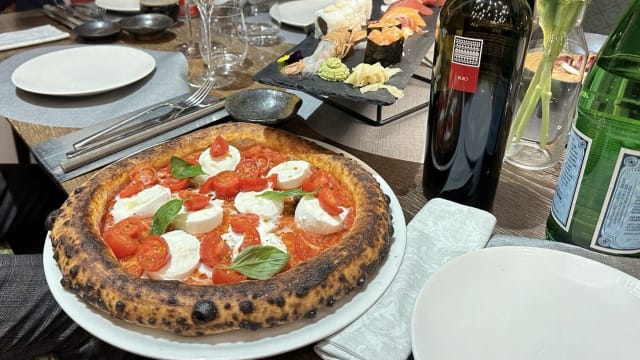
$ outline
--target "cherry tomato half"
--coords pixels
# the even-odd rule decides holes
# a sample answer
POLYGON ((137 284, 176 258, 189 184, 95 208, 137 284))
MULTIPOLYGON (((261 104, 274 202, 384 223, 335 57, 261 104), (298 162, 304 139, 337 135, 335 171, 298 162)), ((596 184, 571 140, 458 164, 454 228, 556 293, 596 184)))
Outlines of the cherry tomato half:
POLYGON ((320 207, 330 215, 335 216, 339 215, 343 211, 338 207, 341 205, 339 197, 338 192, 329 188, 325 187, 321 187, 317 195, 318 197, 320 207))
POLYGON ((233 270, 223 269, 217 268, 213 270, 212 282, 215 284, 233 283, 242 281, 247 280, 247 277, 233 270))
POLYGON ((199 194, 192 194, 185 199, 183 203, 184 207, 190 211, 194 211, 202 209, 206 207, 209 203, 209 197, 205 195, 199 194))
POLYGON ((338 184, 331 174, 324 170, 319 170, 312 173, 312 175, 305 180, 302 185, 303 191, 307 192, 311 192, 319 189, 325 187, 329 188, 333 188, 338 184))
POLYGON ((137 168, 130 173, 130 179, 134 182, 140 182, 146 187, 156 184, 158 181, 156 174, 156 170, 153 167, 144 165, 146 166, 141 166, 137 168))
POLYGON ((117 227, 112 227, 105 232, 103 237, 105 241, 110 248, 113 252, 117 259, 122 259, 128 257, 136 253, 139 243, 138 238, 127 234, 121 229, 117 227))
POLYGON ((219 233, 215 232, 209 232, 202 238, 200 245, 200 256, 203 263, 211 267, 223 264, 229 264, 231 261, 231 250, 225 241, 221 237, 219 233))
POLYGON ((211 157, 219 157, 224 155, 227 154, 228 150, 229 147, 227 142, 222 137, 218 135, 215 139, 213 144, 211 145, 209 150, 210 152, 211 157))
POLYGON ((127 198, 133 196, 143 190, 144 190, 144 184, 138 181, 134 181, 130 183, 124 188, 124 189, 119 192, 119 196, 122 198, 127 198))
POLYGON ((188 178, 178 179, 171 176, 166 178, 165 178, 160 181, 161 185, 170 189, 172 193, 173 192, 176 192, 180 190, 186 189, 189 185, 189 180, 188 178))
POLYGON ((221 198, 232 198, 240 191, 239 184, 239 178, 236 172, 229 170, 225 170, 227 171, 222 171, 212 177, 213 179, 211 185, 216 194, 216 197, 221 198))
POLYGON ((137 258, 141 268, 148 271, 155 271, 159 270, 166 265, 170 258, 169 248, 165 240, 159 235, 151 235, 144 239, 140 244, 137 251, 137 258))
POLYGON ((257 229, 255 228, 247 228, 244 232, 243 241, 239 248, 240 252, 245 249, 251 246, 259 245, 261 244, 261 240, 260 235, 257 229))
POLYGON ((259 222, 259 216, 255 214, 247 213, 240 213, 231 215, 230 220, 230 225, 233 231, 239 233, 244 233, 250 229, 254 229, 258 226, 259 222))

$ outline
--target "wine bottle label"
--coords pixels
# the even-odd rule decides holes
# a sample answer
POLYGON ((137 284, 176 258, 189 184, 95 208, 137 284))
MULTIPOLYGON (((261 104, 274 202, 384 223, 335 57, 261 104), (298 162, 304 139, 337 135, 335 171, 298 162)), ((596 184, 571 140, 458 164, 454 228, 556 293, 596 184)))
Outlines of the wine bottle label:
POLYGON ((471 93, 475 93, 477 85, 483 45, 483 40, 479 39, 455 35, 453 44, 452 59, 449 76, 449 85, 450 89, 471 93))
POLYGON ((616 163, 601 212, 593 235, 591 246, 601 251, 619 254, 640 253, 640 151, 621 148, 616 163))
POLYGON ((592 139, 581 132, 574 125, 571 130, 564 162, 559 176, 552 202, 551 213, 556 222, 567 232, 574 212, 577 197, 591 146, 592 139))

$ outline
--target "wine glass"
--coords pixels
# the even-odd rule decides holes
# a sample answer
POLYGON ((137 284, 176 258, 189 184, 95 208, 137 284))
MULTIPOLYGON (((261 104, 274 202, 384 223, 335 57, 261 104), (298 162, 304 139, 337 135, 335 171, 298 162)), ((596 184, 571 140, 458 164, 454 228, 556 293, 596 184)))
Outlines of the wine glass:
POLYGON ((199 57, 200 53, 198 43, 194 41, 194 37, 193 32, 191 21, 191 0, 184 0, 185 14, 185 21, 187 25, 188 37, 187 42, 178 45, 178 50, 182 52, 186 57, 199 57))
MULTIPOLYGON (((201 33, 201 39, 205 39, 204 40, 207 45, 211 43, 210 29, 211 17, 213 10, 215 6, 215 0, 194 0, 195 3, 198 9, 202 24, 200 29, 201 33)), ((211 47, 207 47, 207 50, 203 55, 206 64, 211 64, 211 53, 208 49, 211 47)), ((211 78, 213 78, 213 74, 211 66, 206 66, 206 73, 204 76, 211 78)))
MULTIPOLYGON (((215 81, 214 88, 219 88, 228 85, 234 81, 234 73, 240 68, 246 57, 248 49, 247 32, 243 14, 241 9, 237 6, 230 6, 225 4, 221 6, 217 5, 210 11, 208 22, 203 22, 201 28, 199 45, 206 67, 206 72, 203 77, 213 77, 215 81)), ((200 78, 191 82, 193 85, 201 82, 204 79, 200 78)))

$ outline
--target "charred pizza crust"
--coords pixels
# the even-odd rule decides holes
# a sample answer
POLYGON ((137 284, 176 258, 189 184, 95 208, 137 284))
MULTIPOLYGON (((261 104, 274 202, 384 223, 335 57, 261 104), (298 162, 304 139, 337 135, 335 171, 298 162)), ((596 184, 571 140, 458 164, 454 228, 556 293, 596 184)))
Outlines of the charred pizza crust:
POLYGON ((331 307, 345 295, 364 285, 388 252, 391 239, 391 218, 387 200, 374 177, 355 162, 294 135, 272 128, 242 123, 231 123, 204 129, 159 145, 106 167, 72 193, 62 207, 53 227, 51 236, 55 259, 62 272, 62 285, 79 296, 83 301, 120 319, 184 336, 198 336, 244 328, 253 330, 293 321, 300 318, 312 318, 325 308, 331 307), (252 280, 231 284, 200 286, 173 281, 157 281, 135 277, 125 271, 101 237, 100 228, 108 203, 126 183, 131 170, 143 164, 157 167, 168 164, 171 155, 184 156, 208 147, 218 135, 222 135, 230 144, 240 148, 258 143, 287 153, 293 158, 306 160, 316 166, 329 171, 343 182, 353 196, 356 206, 356 216, 353 226, 340 243, 322 252, 317 256, 267 280, 252 280))

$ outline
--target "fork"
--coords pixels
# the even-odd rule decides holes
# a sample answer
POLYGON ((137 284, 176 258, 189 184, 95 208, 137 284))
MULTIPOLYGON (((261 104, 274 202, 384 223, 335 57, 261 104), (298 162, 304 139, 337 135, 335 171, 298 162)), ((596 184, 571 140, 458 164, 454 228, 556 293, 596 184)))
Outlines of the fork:
POLYGON ((76 142, 72 145, 76 150, 84 147, 93 142, 97 139, 141 117, 157 110, 163 107, 169 107, 178 114, 173 114, 172 118, 181 113, 185 110, 199 105, 204 101, 213 87, 214 83, 213 79, 207 77, 198 90, 185 99, 176 103, 168 102, 160 103, 134 115, 124 119, 106 128, 99 131, 76 142))

